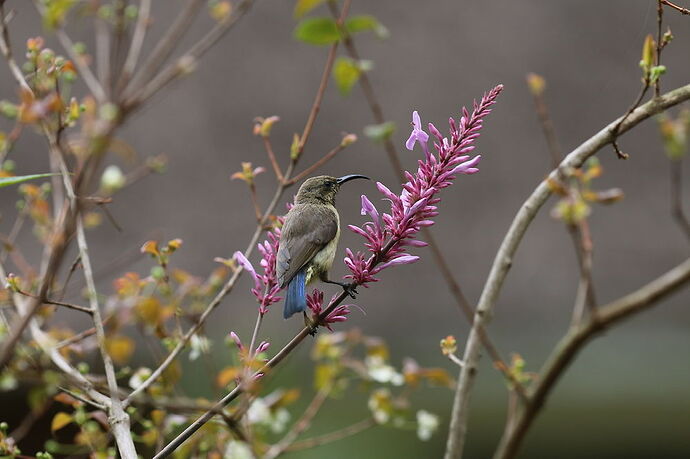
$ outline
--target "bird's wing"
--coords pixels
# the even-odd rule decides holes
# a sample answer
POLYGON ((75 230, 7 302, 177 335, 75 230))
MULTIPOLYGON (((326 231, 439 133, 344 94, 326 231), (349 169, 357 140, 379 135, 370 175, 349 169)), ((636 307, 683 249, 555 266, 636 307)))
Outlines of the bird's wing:
POLYGON ((288 212, 282 230, 276 264, 276 272, 281 288, 288 284, 296 274, 301 269, 327 244, 336 236, 338 228, 338 220, 333 210, 325 206, 296 205, 288 212))

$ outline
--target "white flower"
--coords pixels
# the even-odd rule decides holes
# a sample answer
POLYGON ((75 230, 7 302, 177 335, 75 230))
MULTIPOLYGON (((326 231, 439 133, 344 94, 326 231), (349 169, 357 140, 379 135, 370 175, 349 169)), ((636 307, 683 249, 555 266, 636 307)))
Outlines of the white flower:
POLYGON ((126 183, 126 179, 124 175, 119 167, 115 165, 109 165, 104 171, 101 178, 101 186, 105 191, 109 193, 113 193, 121 189, 126 183))
POLYGON ((190 342, 191 350, 189 356, 190 361, 196 360, 202 354, 207 354, 210 350, 211 344, 208 338, 204 336, 199 336, 195 334, 191 338, 190 342))
POLYGON ((129 380, 129 385, 132 389, 136 389, 143 384, 145 380, 146 380, 151 376, 152 372, 149 368, 141 367, 135 371, 129 380))
POLYGON ((368 401, 368 406, 375 421, 379 424, 385 424, 390 420, 392 411, 391 393, 386 387, 373 391, 368 401))
POLYGON ((227 445, 224 455, 224 459, 253 459, 254 456, 250 448, 246 443, 236 440, 231 440, 227 445))
POLYGON ((382 383, 390 383, 396 386, 401 386, 404 382, 404 376, 396 371, 393 367, 385 363, 383 357, 376 355, 373 355, 366 357, 365 362, 368 375, 375 381, 382 383))
POLYGON ((260 398, 253 401, 249 408, 247 412, 247 418, 250 424, 266 424, 270 423, 271 417, 270 409, 264 400, 260 398))
POLYGON ((276 434, 283 432, 287 426, 291 418, 289 412, 284 408, 280 408, 273 414, 271 422, 269 426, 271 431, 276 434))
POLYGON ((417 421, 417 434, 421 441, 427 441, 431 438, 432 434, 436 431, 439 425, 439 420, 438 416, 434 414, 424 410, 419 410, 416 415, 417 421))

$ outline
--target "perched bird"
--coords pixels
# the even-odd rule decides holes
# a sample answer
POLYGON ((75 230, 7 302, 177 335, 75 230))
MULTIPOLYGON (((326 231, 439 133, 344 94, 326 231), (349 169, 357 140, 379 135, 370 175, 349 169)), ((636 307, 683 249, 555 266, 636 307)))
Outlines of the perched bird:
POLYGON ((307 307, 305 286, 317 278, 324 282, 342 286, 349 294, 353 293, 347 284, 328 279, 328 273, 333 263, 340 234, 339 215, 335 207, 335 198, 342 184, 350 180, 359 178, 370 179, 364 175, 353 174, 337 178, 329 176, 318 176, 307 179, 298 190, 294 205, 287 214, 282 229, 276 263, 276 272, 281 289, 287 285, 287 291, 283 313, 285 319, 297 312, 305 311, 307 307))

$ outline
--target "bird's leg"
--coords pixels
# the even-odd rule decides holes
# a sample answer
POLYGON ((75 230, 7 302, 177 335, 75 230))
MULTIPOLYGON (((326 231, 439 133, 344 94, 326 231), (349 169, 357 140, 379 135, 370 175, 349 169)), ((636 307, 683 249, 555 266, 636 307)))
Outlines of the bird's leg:
POLYGON ((304 319, 305 326, 310 328, 310 329, 309 333, 312 337, 316 335, 318 331, 318 327, 316 326, 315 321, 311 319, 308 315, 306 311, 303 311, 304 319))
POLYGON ((346 293, 352 298, 354 299, 357 297, 354 295, 358 294, 355 287, 357 287, 352 283, 345 283, 328 279, 323 279, 321 280, 325 283, 333 284, 341 286, 346 293))

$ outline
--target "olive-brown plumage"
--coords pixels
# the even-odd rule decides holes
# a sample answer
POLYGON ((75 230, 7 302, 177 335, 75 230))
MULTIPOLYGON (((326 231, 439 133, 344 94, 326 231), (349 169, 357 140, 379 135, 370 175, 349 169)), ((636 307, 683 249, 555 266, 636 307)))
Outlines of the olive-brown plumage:
POLYGON ((346 288, 345 284, 328 280, 328 274, 335 256, 340 232, 339 215, 335 207, 335 198, 342 183, 357 178, 368 178, 361 175, 349 175, 338 178, 327 176, 320 176, 307 179, 301 186, 296 196, 294 205, 286 216, 280 239, 276 265, 276 272, 281 288, 287 286, 287 291, 284 309, 284 317, 287 318, 296 312, 306 310, 306 285, 318 278, 324 282, 339 284, 346 288))

